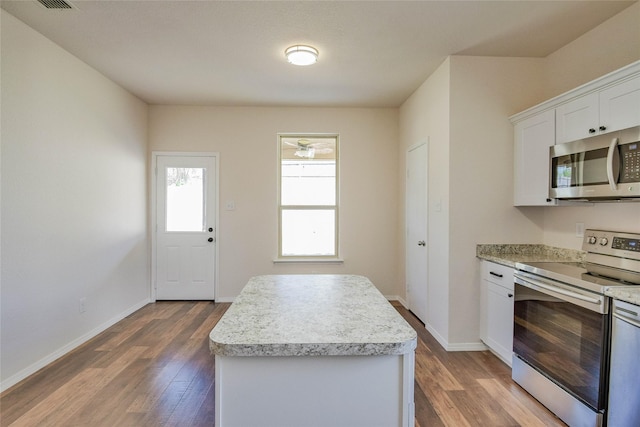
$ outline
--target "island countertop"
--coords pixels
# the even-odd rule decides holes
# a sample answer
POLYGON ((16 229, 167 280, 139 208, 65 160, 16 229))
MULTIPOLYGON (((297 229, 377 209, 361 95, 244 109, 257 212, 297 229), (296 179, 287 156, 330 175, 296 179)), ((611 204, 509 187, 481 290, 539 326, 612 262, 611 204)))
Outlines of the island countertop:
POLYGON ((253 277, 210 333, 210 348, 213 354, 220 356, 347 356, 398 355, 414 351, 417 343, 417 334, 366 277, 355 275, 267 275, 253 277))

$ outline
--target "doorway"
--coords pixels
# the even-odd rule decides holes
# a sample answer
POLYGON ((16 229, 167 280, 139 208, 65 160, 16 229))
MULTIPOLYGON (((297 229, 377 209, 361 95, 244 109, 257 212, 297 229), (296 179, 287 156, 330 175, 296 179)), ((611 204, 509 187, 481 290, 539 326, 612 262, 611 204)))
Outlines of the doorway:
POLYGON ((153 281, 152 296, 154 300, 214 300, 217 271, 218 189, 218 155, 209 153, 153 153, 153 210, 152 277, 153 281))
POLYGON ((427 324, 428 267, 428 251, 427 247, 428 237, 427 225, 428 221, 427 199, 428 179, 427 167, 428 163, 428 142, 425 141, 412 146, 407 150, 406 163, 406 192, 405 196, 406 210, 406 291, 408 307, 423 323, 427 324))

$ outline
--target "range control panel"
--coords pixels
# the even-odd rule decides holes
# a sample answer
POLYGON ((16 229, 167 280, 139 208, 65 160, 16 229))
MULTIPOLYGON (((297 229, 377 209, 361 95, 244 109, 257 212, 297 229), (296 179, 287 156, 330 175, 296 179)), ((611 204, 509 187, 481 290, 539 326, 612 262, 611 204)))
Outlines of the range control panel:
POLYGON ((588 229, 584 234, 582 249, 587 252, 640 260, 640 234, 588 229))
POLYGON ((632 251, 636 252, 640 252, 640 248, 639 239, 631 239, 619 237, 613 237, 612 248, 614 249, 618 249, 632 251))

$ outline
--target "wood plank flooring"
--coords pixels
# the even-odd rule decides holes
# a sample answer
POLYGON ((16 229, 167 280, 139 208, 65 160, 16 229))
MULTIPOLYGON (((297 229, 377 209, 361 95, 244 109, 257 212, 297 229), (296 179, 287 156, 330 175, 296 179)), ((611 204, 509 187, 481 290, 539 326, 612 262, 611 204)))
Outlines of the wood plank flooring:
MULTIPOLYGON (((213 359, 208 348, 208 333, 230 305, 210 302, 160 302, 146 306, 82 346, 0 395, 0 426, 79 426, 103 427, 214 426, 214 378, 213 359)), ((415 385, 416 427, 463 426, 565 426, 511 380, 509 368, 489 352, 446 352, 411 313, 398 304, 393 303, 396 308, 418 332, 419 340, 416 352, 416 381, 415 385)))

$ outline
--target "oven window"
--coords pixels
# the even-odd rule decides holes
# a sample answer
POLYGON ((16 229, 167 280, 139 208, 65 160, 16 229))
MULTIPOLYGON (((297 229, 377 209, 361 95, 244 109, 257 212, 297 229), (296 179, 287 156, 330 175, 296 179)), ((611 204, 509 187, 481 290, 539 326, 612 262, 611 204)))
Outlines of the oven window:
POLYGON ((586 309, 516 284, 516 298, 514 304, 514 352, 524 360, 575 396, 596 410, 604 409, 603 367, 605 347, 604 345, 607 328, 607 316, 586 309))

